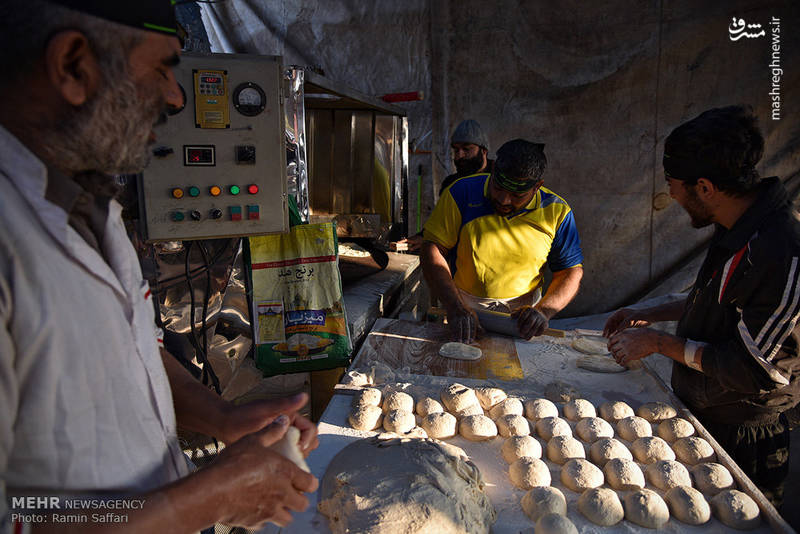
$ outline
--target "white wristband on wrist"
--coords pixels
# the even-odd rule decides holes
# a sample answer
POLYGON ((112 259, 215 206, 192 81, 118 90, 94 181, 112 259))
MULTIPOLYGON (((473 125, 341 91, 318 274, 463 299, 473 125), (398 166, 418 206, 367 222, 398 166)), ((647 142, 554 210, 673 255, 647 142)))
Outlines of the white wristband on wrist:
POLYGON ((686 339, 684 347, 684 363, 689 367, 702 372, 700 362, 696 361, 697 351, 702 347, 706 345, 706 343, 697 342, 689 339, 686 339))

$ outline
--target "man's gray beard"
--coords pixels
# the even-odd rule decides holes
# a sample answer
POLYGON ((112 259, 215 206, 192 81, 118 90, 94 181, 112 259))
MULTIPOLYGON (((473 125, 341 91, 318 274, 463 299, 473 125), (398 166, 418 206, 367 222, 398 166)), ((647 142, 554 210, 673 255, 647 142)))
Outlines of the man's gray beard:
POLYGON ((104 80, 104 84, 93 98, 81 107, 67 109, 55 124, 39 128, 40 145, 50 163, 68 173, 95 171, 107 174, 137 173, 142 171, 149 162, 151 156, 148 147, 149 135, 162 107, 160 95, 155 91, 145 97, 140 96, 134 82, 125 75, 122 79, 104 80))

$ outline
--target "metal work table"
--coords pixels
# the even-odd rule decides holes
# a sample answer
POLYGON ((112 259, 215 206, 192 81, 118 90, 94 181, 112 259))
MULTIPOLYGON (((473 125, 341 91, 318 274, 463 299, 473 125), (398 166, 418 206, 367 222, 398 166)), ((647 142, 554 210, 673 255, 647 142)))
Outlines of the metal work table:
MULTIPOLYGON (((691 413, 667 390, 658 374, 648 368, 630 370, 623 373, 599 374, 577 368, 574 363, 581 355, 570 347, 570 338, 541 337, 532 343, 491 334, 480 341, 486 362, 453 362, 439 357, 435 352, 446 337, 446 330, 440 325, 379 318, 365 340, 351 368, 366 369, 376 361, 395 369, 395 378, 377 387, 403 389, 416 398, 425 395, 437 397, 442 386, 457 381, 471 387, 490 384, 501 388, 511 395, 542 396, 545 385, 554 380, 567 381, 596 406, 607 400, 623 400, 635 408, 644 402, 659 401, 671 403, 682 417, 693 420, 691 413)), ((494 534, 532 532, 533 523, 522 513, 519 502, 525 491, 514 488, 508 477, 508 467, 500 452, 503 438, 474 443, 457 436, 447 441, 464 449, 480 469, 486 483, 486 490, 499 516, 492 528, 494 534)), ((375 433, 354 430, 346 423, 352 396, 358 388, 339 385, 319 424, 320 446, 308 459, 312 474, 321 479, 333 457, 349 443, 375 433)), ((762 510, 762 524, 755 532, 794 532, 755 487, 703 429, 695 424, 700 435, 710 441, 715 448, 720 462, 726 465, 737 480, 739 488, 755 498, 762 510)), ((627 533, 649 531, 625 520, 612 527, 604 528, 592 524, 577 511, 577 494, 565 488, 560 481, 560 467, 548 461, 554 486, 562 490, 568 502, 568 516, 581 532, 627 533)), ((276 533, 328 532, 327 519, 316 511, 319 495, 313 494, 308 496, 311 504, 306 512, 296 515, 293 523, 287 528, 267 527, 262 532, 276 533)), ((663 530, 676 533, 689 531, 721 533, 736 532, 713 518, 705 526, 691 527, 672 518, 663 530)), ((575 324, 554 322, 553 327, 602 328, 602 315, 597 320, 575 324)))

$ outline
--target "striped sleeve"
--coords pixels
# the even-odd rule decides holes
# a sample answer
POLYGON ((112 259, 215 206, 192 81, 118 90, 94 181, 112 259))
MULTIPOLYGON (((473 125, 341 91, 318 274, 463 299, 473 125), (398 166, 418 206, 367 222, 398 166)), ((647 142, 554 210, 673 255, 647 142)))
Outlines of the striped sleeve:
POLYGON ((786 260, 774 263, 765 271, 747 302, 737 303, 736 312, 738 316, 737 337, 727 343, 711 345, 703 350, 703 371, 715 377, 725 386, 736 391, 765 391, 788 385, 791 377, 777 365, 776 357, 800 319, 800 259, 792 256, 786 260), (741 365, 745 366, 753 372, 743 372, 741 365))

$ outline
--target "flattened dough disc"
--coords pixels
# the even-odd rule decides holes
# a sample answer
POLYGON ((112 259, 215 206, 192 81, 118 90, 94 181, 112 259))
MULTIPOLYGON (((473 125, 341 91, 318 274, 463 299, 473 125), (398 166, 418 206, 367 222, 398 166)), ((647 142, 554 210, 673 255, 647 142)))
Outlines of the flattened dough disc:
POLYGON ((480 359, 482 356, 482 352, 480 348, 465 344, 456 342, 449 342, 443 344, 440 348, 439 353, 441 356, 453 359, 474 361, 480 359))

